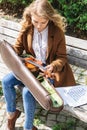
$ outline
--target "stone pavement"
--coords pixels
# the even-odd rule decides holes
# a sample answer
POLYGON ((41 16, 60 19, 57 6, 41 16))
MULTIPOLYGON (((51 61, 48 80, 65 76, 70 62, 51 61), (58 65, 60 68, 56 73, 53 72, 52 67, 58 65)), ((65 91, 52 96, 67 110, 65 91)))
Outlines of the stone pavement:
MULTIPOLYGON (((68 121, 72 120, 73 122, 74 120, 74 124, 72 129, 62 129, 65 130, 87 130, 87 123, 85 123, 75 118, 70 115, 65 111, 61 111, 61 112, 57 114, 55 113, 56 114, 47 111, 42 108, 38 103, 37 106, 35 114, 35 118, 34 123, 38 128, 38 130, 53 130, 53 126, 58 124, 65 123, 68 121)), ((5 104, 3 95, 0 99, 0 130, 3 130, 7 129, 5 127, 6 121, 6 117, 5 104)), ((20 94, 18 98, 17 96, 17 106, 22 112, 21 116, 17 119, 16 126, 16 130, 23 130, 24 116, 21 97, 20 94)), ((57 128, 59 129, 55 129, 58 130, 63 130, 61 129, 57 128)))

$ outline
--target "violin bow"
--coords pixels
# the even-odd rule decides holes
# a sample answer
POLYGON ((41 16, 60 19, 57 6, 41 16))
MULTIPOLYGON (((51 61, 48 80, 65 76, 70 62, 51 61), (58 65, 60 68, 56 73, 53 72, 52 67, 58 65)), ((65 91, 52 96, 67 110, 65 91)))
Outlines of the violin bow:
POLYGON ((37 64, 37 63, 30 60, 24 60, 27 62, 37 67, 42 69, 42 70, 46 71, 46 68, 44 66, 37 64))

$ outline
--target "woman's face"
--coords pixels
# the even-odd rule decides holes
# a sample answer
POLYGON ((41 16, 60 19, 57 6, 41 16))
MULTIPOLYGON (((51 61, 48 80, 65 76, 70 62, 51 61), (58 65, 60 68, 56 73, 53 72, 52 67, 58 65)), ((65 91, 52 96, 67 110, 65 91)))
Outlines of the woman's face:
POLYGON ((32 23, 36 29, 40 32, 44 30, 46 28, 49 21, 50 20, 46 19, 43 17, 37 16, 39 15, 32 14, 31 18, 32 22, 32 23))

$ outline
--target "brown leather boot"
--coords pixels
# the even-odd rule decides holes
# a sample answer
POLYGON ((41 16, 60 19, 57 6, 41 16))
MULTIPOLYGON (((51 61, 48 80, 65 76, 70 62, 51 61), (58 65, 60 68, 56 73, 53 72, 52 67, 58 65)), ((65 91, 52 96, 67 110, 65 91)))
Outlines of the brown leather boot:
POLYGON ((8 119, 7 122, 7 126, 6 130, 15 130, 15 124, 18 117, 20 116, 21 112, 18 110, 16 110, 16 111, 13 118, 12 119, 8 119))
POLYGON ((34 125, 32 129, 33 130, 38 130, 34 125))
MULTIPOLYGON (((32 129, 33 130, 38 130, 34 125, 32 129)), ((25 130, 25 129, 24 128, 24 130, 25 130)))

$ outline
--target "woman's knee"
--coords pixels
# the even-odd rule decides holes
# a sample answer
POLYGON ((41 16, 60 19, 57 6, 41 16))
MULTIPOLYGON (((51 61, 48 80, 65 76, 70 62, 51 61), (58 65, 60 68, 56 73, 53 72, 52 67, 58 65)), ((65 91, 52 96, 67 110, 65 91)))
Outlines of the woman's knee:
POLYGON ((9 84, 11 86, 12 83, 13 85, 14 75, 13 77, 12 73, 11 73, 7 74, 7 75, 3 77, 2 82, 2 87, 7 88, 9 84))
POLYGON ((3 77, 2 81, 2 85, 3 87, 7 86, 8 82, 9 82, 8 77, 7 75, 3 77))

